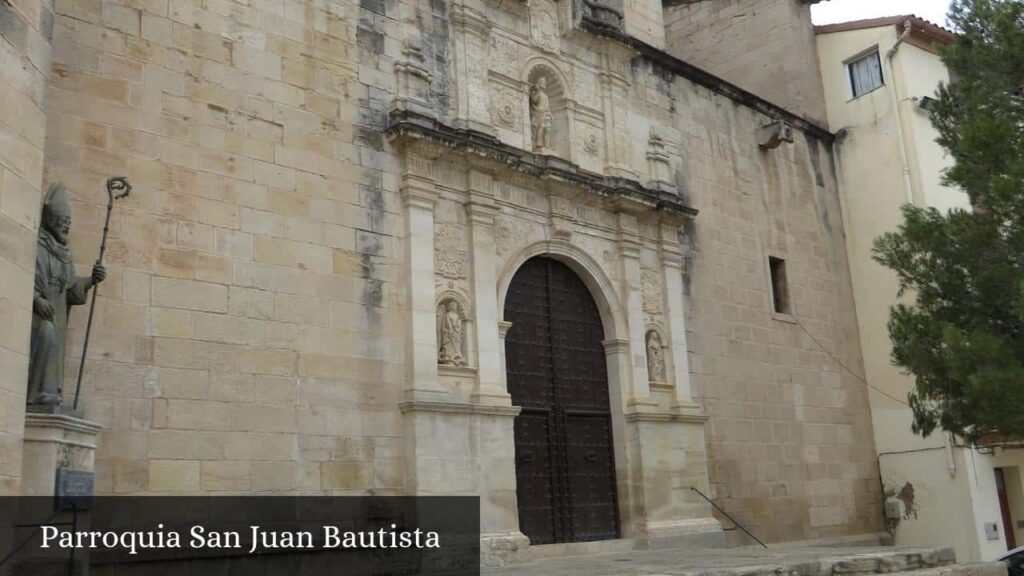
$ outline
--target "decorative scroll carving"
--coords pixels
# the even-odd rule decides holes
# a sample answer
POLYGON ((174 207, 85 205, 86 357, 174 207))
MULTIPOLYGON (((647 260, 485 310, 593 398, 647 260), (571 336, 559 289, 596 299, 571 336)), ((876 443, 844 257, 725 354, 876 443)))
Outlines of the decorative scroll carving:
POLYGON ((435 245, 435 271, 446 278, 459 279, 466 277, 465 267, 466 257, 466 252, 462 228, 448 224, 440 224, 436 226, 435 245))
POLYGON ((641 271, 642 303, 644 312, 650 314, 659 314, 662 310, 662 290, 661 283, 657 270, 645 269, 641 271))
POLYGON ((502 73, 513 78, 520 64, 519 59, 519 45, 512 40, 503 37, 496 34, 492 34, 490 44, 490 58, 489 58, 491 69, 502 73))
POLYGON ((588 131, 583 140, 583 147, 585 152, 592 156, 598 156, 600 148, 600 140, 596 132, 592 131, 588 131))
POLYGON ((548 0, 533 0, 531 14, 531 37, 535 45, 542 50, 554 53, 559 51, 560 44, 558 19, 555 5, 548 0))
POLYGON ((500 218, 496 220, 495 231, 495 241, 498 254, 502 255, 507 253, 519 246, 525 245, 529 241, 530 230, 528 226, 524 223, 505 218, 500 218))
POLYGON ((520 96, 507 90, 499 91, 494 100, 494 115, 496 124, 511 129, 515 129, 518 125, 520 102, 520 96))

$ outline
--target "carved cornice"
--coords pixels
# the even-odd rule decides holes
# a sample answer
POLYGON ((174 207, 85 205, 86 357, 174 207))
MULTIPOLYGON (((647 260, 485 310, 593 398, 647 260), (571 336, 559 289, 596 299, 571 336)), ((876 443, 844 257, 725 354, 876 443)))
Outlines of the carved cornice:
POLYGON ((452 413, 474 415, 487 415, 511 417, 517 416, 521 411, 521 407, 509 405, 495 405, 434 401, 407 401, 399 403, 400 413, 421 412, 452 413))
POLYGON ((766 100, 729 82, 691 64, 681 60, 626 33, 622 27, 611 26, 587 16, 588 0, 577 0, 577 8, 580 19, 579 28, 590 33, 611 39, 633 50, 641 56, 654 64, 771 118, 783 120, 805 133, 829 145, 835 140, 835 135, 825 128, 799 115, 766 100))
POLYGON ((577 0, 576 6, 582 20, 587 23, 588 27, 604 30, 610 33, 624 34, 624 18, 621 12, 607 5, 601 0, 577 0))
POLYGON ((468 31, 484 37, 490 32, 491 25, 486 16, 462 4, 455 4, 450 7, 449 12, 449 16, 454 28, 468 31))
POLYGON ((698 211, 684 203, 678 195, 647 187, 632 179, 596 174, 582 169, 576 164, 555 157, 540 155, 505 144, 493 136, 468 128, 457 128, 416 112, 405 110, 393 110, 390 115, 390 124, 386 132, 390 142, 399 145, 407 145, 418 142, 429 142, 452 153, 462 154, 486 159, 510 169, 541 178, 572 185, 604 197, 632 203, 640 210, 653 210, 684 217, 695 217, 698 211))

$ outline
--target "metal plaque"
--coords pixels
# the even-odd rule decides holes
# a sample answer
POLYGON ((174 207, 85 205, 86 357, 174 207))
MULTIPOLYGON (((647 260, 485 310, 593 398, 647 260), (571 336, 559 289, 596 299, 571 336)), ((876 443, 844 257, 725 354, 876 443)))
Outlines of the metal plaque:
POLYGON ((58 509, 68 509, 74 507, 80 509, 87 509, 94 492, 94 472, 75 470, 64 468, 58 468, 56 472, 55 493, 58 509))

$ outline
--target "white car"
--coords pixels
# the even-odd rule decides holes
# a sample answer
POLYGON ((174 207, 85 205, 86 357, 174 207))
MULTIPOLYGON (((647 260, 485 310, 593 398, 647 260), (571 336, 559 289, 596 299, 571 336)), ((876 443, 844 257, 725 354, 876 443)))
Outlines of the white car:
POLYGON ((1009 576, 1024 576, 1024 545, 1004 553, 996 558, 996 560, 1001 561, 1007 564, 1009 576))

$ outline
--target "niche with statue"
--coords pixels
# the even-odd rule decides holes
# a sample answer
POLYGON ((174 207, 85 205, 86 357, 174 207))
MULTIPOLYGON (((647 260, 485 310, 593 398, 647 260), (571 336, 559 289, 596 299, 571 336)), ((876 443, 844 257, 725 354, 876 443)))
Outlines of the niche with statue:
POLYGON ((571 103, 565 88, 565 82, 548 63, 539 63, 530 68, 527 76, 529 117, 527 142, 529 142, 534 153, 545 155, 555 155, 569 159, 570 139, 569 122, 571 103))
POLYGON ((463 298, 453 293, 448 293, 439 300, 437 307, 437 334, 438 352, 437 359, 439 365, 458 368, 470 366, 470 356, 471 326, 468 307, 463 298))

